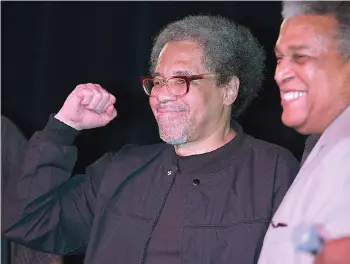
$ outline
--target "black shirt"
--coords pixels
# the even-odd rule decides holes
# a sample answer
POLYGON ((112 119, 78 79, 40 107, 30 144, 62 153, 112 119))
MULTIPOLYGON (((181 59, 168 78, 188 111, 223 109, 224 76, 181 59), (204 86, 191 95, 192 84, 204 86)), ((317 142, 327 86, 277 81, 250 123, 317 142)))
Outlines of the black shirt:
MULTIPOLYGON (((157 223, 149 243, 147 251, 147 264, 179 264, 181 257, 181 229, 184 209, 186 189, 186 179, 189 173, 199 173, 202 171, 208 172, 208 168, 215 168, 229 153, 233 151, 240 138, 235 138, 223 146, 213 151, 203 154, 188 156, 177 156, 173 150, 172 158, 174 165, 178 168, 176 172, 168 172, 171 173, 176 173, 175 177, 175 181, 167 199, 162 212, 157 223)), ((192 180, 192 185, 200 185, 201 181, 200 177, 192 180)))
MULTIPOLYGON (((86 174, 72 176, 77 154, 77 148, 71 144, 78 132, 52 118, 43 131, 36 132, 29 142, 24 161, 17 171, 14 191, 5 194, 9 202, 7 206, 7 219, 4 219, 4 234, 8 237, 37 249, 60 254, 86 253, 85 264, 100 263, 107 264, 144 263, 156 236, 155 229, 161 230, 164 207, 170 204, 169 192, 175 190, 176 170, 185 183, 184 206, 176 216, 182 217, 179 237, 173 237, 174 243, 174 253, 180 247, 181 263, 188 264, 232 263, 249 264, 257 262, 266 230, 274 213, 295 176, 299 166, 292 154, 281 147, 255 139, 236 129, 238 134, 235 139, 214 153, 224 152, 199 164, 195 160, 189 163, 199 166, 185 171, 180 158, 177 167, 170 160, 173 147, 166 144, 159 144, 148 146, 126 146, 117 153, 108 153, 86 169, 86 174)), ((171 232, 176 233, 176 227, 171 232)))

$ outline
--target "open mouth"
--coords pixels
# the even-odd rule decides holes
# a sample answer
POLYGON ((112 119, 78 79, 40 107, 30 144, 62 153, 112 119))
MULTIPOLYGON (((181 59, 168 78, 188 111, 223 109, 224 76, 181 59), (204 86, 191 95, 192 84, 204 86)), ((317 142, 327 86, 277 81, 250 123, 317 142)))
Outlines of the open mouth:
POLYGON ((305 96, 306 94, 306 92, 302 91, 291 91, 289 92, 283 92, 281 96, 283 101, 287 102, 299 99, 300 98, 305 96))

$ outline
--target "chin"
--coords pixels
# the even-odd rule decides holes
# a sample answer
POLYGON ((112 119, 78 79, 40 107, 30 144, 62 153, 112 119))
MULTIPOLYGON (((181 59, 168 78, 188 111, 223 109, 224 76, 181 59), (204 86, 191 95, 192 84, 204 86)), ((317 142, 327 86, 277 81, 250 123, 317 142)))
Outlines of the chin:
POLYGON ((188 126, 184 126, 183 123, 179 124, 175 122, 176 123, 169 124, 163 125, 165 124, 158 125, 160 138, 165 142, 172 145, 181 145, 187 143, 189 141, 191 133, 189 133, 188 126))
POLYGON ((293 122, 283 121, 283 124, 293 129, 300 134, 305 135, 309 135, 317 133, 315 132, 310 129, 303 123, 297 122, 293 122))
POLYGON ((186 140, 182 138, 178 138, 168 137, 160 136, 160 137, 165 143, 173 145, 181 145, 187 143, 187 141, 186 140))
POLYGON ((170 131, 160 130, 159 133, 161 139, 166 143, 173 145, 181 145, 187 143, 187 136, 182 133, 168 133, 172 131, 170 131))
POLYGON ((284 112, 283 111, 282 117, 282 121, 285 126, 292 128, 301 134, 308 134, 308 132, 306 128, 305 129, 306 118, 303 117, 299 115, 295 115, 287 114, 284 112))

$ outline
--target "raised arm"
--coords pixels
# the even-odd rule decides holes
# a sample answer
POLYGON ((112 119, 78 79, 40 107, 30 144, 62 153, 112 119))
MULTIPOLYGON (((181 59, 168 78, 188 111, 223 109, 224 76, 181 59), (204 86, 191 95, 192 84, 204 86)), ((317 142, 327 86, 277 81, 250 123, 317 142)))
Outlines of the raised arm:
POLYGON ((34 249, 57 254, 84 253, 89 239, 90 230, 93 219, 96 196, 104 172, 111 160, 113 154, 107 154, 86 169, 86 174, 71 176, 77 157, 77 149, 72 144, 79 130, 107 125, 116 115, 114 107, 115 98, 97 85, 79 85, 68 97, 64 105, 55 118, 51 117, 44 130, 35 133, 29 141, 18 161, 6 186, 5 195, 7 203, 4 207, 2 221, 3 232, 6 237, 16 242, 30 247, 34 249))

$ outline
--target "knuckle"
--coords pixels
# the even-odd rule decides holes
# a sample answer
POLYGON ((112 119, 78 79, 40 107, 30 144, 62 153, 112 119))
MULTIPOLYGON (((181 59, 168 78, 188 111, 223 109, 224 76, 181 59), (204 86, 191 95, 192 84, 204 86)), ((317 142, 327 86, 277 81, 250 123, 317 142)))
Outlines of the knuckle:
POLYGON ((94 86, 97 90, 102 91, 104 90, 101 85, 97 84, 94 84, 94 86))
POLYGON ((105 99, 105 100, 109 101, 110 97, 110 94, 108 92, 104 92, 106 93, 103 93, 103 95, 105 99))
POLYGON ((107 97, 109 93, 104 89, 102 88, 101 87, 100 92, 106 97, 107 97))
POLYGON ((76 86, 74 90, 75 91, 80 91, 84 89, 85 87, 85 85, 84 84, 80 84, 76 86))
POLYGON ((93 96, 94 94, 94 93, 91 89, 87 88, 86 88, 82 90, 83 94, 87 96, 93 96))
POLYGON ((102 98, 102 93, 98 92, 96 92, 95 95, 96 98, 102 98))

